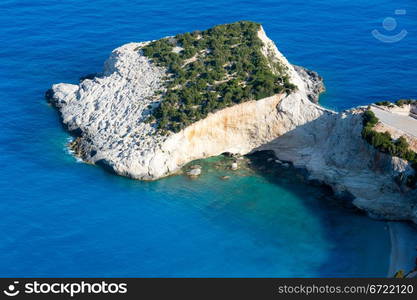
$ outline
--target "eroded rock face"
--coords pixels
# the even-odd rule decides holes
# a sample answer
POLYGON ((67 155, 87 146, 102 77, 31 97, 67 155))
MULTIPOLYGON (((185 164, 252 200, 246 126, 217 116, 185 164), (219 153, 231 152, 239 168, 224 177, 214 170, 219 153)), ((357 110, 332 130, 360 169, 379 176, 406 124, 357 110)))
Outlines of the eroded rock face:
POLYGON ((161 135, 150 125, 143 121, 160 100, 155 91, 164 90, 165 69, 153 65, 139 50, 146 43, 130 43, 114 50, 104 66, 104 71, 101 76, 84 80, 78 85, 60 83, 53 86, 47 96, 61 113, 64 124, 79 136, 71 145, 83 160, 110 168, 118 174, 144 180, 154 180, 176 172, 187 163, 194 160, 227 153, 244 155, 259 150, 273 150, 280 160, 292 162, 295 166, 308 169, 311 179, 316 179, 331 185, 337 194, 351 194, 355 205, 376 217, 417 221, 416 192, 403 189, 392 179, 404 172, 409 172, 410 166, 402 160, 379 153, 365 142, 361 137, 363 109, 355 109, 337 114, 316 104, 320 92, 324 90, 321 78, 317 73, 290 64, 261 29, 258 34, 264 45, 262 52, 286 67, 291 81, 298 89, 291 94, 279 94, 256 101, 248 101, 216 112, 176 133, 165 136, 161 135))
POLYGON ((300 66, 295 66, 294 64, 294 68, 298 74, 302 79, 305 83, 307 87, 307 95, 310 101, 314 103, 318 103, 319 101, 319 95, 325 91, 325 88, 323 82, 323 78, 316 72, 305 68, 300 66))

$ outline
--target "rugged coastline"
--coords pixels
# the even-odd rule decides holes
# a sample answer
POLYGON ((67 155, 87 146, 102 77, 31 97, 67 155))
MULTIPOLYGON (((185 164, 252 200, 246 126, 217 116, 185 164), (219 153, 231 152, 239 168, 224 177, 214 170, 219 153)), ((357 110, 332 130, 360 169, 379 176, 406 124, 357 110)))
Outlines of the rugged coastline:
POLYGON ((408 189, 394 179, 404 173, 412 172, 411 166, 405 160, 382 153, 368 144, 361 138, 362 116, 367 107, 356 108, 339 113, 323 108, 317 104, 319 95, 324 89, 321 77, 315 72, 290 64, 260 27, 258 37, 262 44, 262 52, 265 57, 284 66, 290 81, 297 89, 289 93, 284 92, 260 99, 243 102, 209 113, 206 117, 191 124, 175 133, 161 134, 156 126, 146 121, 152 111, 160 105, 161 99, 155 91, 163 91, 168 70, 155 64, 140 50, 150 42, 127 44, 114 50, 104 66, 104 72, 98 76, 83 79, 78 85, 60 83, 54 85, 47 95, 49 101, 58 109, 67 128, 77 136, 72 145, 75 154, 87 162, 104 166, 121 175, 143 180, 155 180, 175 173, 191 161, 227 153, 242 155, 264 150, 273 151, 277 159, 290 163, 295 167, 306 170, 309 179, 328 184, 338 196, 349 198, 355 206, 367 212, 370 216, 386 220, 417 221, 417 191, 408 189))
POLYGON ((332 187, 337 195, 352 195, 353 203, 373 216, 391 220, 406 220, 417 221, 417 212, 415 208, 416 192, 406 190, 395 182, 394 178, 411 169, 407 161, 378 152, 366 143, 361 136, 363 107, 339 113, 328 110, 316 104, 320 92, 324 89, 321 79, 316 73, 290 64, 266 35, 261 26, 258 35, 264 55, 284 66, 291 82, 298 88, 289 94, 282 93, 261 99, 248 101, 219 110, 175 133, 166 135, 160 134, 155 126, 146 122, 146 118, 161 101, 155 92, 164 89, 164 77, 167 70, 152 63, 140 50, 149 43, 131 43, 116 49, 105 63, 103 75, 82 80, 79 85, 56 83, 48 93, 48 99, 58 109, 67 128, 79 137, 71 144, 76 153, 86 162, 105 166, 120 175, 145 180, 154 180, 177 172, 187 163, 194 160, 227 153, 242 155, 261 150, 273 150, 278 159, 293 163, 295 167, 305 168, 309 173, 310 178, 324 182, 332 187))

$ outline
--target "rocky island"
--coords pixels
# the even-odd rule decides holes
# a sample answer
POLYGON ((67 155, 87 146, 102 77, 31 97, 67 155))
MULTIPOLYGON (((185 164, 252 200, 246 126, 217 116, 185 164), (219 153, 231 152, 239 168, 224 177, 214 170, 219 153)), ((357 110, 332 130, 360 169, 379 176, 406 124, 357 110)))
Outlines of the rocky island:
MULTIPOLYGON (((415 173, 417 136, 411 131, 382 117, 383 106, 360 107, 337 113, 318 105, 319 94, 324 90, 322 79, 317 73, 289 63, 265 33, 261 25, 253 22, 238 22, 214 27, 208 30, 176 35, 156 41, 126 44, 114 50, 104 65, 104 72, 81 79, 79 84, 55 84, 47 93, 47 99, 59 110, 64 124, 76 137, 71 146, 75 153, 86 162, 104 166, 121 175, 143 180, 155 180, 175 173, 191 161, 227 153, 241 155, 267 150, 274 152, 276 158, 304 171, 310 179, 329 185, 337 195, 351 200, 354 205, 374 217, 389 220, 409 220, 417 223, 417 192, 415 188, 415 173), (386 132, 388 127, 390 133, 388 145, 379 143, 372 132, 386 132), (371 111, 379 115, 371 124, 365 123, 371 111), (396 142, 405 135, 406 141, 396 142)), ((399 104, 397 111, 385 109, 385 113, 401 112, 407 119, 407 128, 417 126, 415 102, 399 104)))

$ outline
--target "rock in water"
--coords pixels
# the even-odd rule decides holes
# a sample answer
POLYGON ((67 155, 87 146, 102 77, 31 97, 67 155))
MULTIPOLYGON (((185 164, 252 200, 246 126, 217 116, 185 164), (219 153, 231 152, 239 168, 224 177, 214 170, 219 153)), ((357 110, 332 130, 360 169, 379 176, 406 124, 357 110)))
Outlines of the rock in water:
POLYGON ((201 173, 201 168, 195 167, 197 168, 194 168, 188 171, 187 174, 188 175, 192 177, 196 177, 200 175, 201 173))

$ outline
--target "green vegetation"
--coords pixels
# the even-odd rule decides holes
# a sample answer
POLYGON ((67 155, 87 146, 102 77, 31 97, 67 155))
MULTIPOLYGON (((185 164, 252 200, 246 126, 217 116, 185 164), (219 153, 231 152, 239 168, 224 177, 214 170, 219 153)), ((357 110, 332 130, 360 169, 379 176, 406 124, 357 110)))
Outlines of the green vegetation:
MULTIPOLYGON (((387 153, 393 156, 396 156, 411 162, 414 169, 417 173, 417 153, 409 149, 409 145, 405 138, 401 137, 396 140, 393 140, 389 132, 385 132, 383 133, 375 131, 373 128, 378 122, 379 120, 371 110, 367 110, 363 115, 363 122, 362 137, 370 144, 382 152, 387 153)), ((407 184, 411 187, 415 187, 417 180, 417 175, 413 175, 407 177, 407 184)))
POLYGON ((390 107, 390 108, 394 107, 394 104, 389 101, 383 101, 379 102, 375 102, 375 104, 379 106, 383 106, 390 107))
POLYGON ((250 100, 256 100, 280 93, 290 93, 297 87, 290 83, 285 68, 271 57, 266 57, 261 53, 262 42, 257 35, 261 24, 245 21, 235 23, 217 26, 207 30, 182 34, 152 42, 142 48, 143 53, 155 63, 168 69, 166 92, 162 94, 162 100, 147 121, 156 123, 158 128, 163 132, 170 131, 177 132, 189 125, 205 117, 211 112, 230 106, 250 100))
POLYGON ((397 100, 395 103, 396 105, 401 107, 402 106, 406 104, 417 104, 417 100, 409 99, 399 99, 401 100, 397 100))
POLYGON ((384 106, 392 108, 396 105, 397 106, 401 107, 406 104, 417 104, 417 100, 409 99, 402 99, 398 100, 394 103, 387 101, 375 102, 376 105, 380 106, 384 106))

